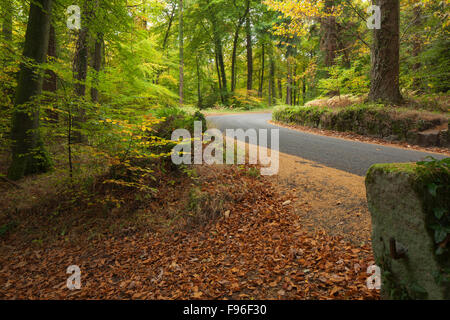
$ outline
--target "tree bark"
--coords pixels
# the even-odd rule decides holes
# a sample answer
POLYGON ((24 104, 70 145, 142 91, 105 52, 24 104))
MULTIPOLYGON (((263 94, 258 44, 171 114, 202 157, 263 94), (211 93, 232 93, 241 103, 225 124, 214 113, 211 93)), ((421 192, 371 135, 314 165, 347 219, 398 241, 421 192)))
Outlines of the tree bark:
POLYGON ((75 83, 74 87, 76 96, 83 97, 85 96, 86 86, 85 82, 87 77, 88 57, 88 47, 87 43, 88 37, 88 30, 87 26, 84 26, 80 29, 77 41, 75 54, 74 58, 73 67, 75 83))
POLYGON ((245 11, 241 17, 239 17, 234 36, 233 41, 232 57, 231 72, 231 92, 235 92, 234 91, 236 87, 236 64, 237 46, 239 38, 239 33, 243 23, 248 14, 250 5, 250 0, 247 0, 245 11))
POLYGON ((286 94, 286 104, 288 105, 292 105, 292 74, 291 55, 291 47, 289 46, 288 45, 286 53, 287 71, 287 75, 286 94))
POLYGON ((181 108, 183 105, 183 96, 184 76, 184 59, 183 52, 184 48, 183 37, 183 0, 179 0, 179 104, 181 108))
POLYGON ((304 76, 302 80, 302 105, 305 105, 306 95, 306 77, 304 76))
POLYGON ((275 83, 275 63, 273 57, 273 51, 272 47, 269 51, 269 98, 268 103, 269 101, 269 106, 273 105, 276 96, 275 83))
MULTIPOLYGON (((55 72, 51 70, 46 70, 45 72, 42 89, 44 91, 51 92, 53 93, 57 91, 57 76, 55 72)), ((48 57, 57 58, 56 47, 56 37, 55 30, 54 26, 50 24, 49 35, 48 47, 47 54, 48 57)), ((48 117, 50 120, 50 122, 56 123, 58 120, 58 113, 54 111, 49 111, 48 117)))
POLYGON ((238 22, 238 26, 236 28, 233 40, 232 58, 231 67, 231 92, 234 92, 236 83, 236 76, 235 72, 236 58, 237 47, 239 35, 239 30, 241 26, 240 26, 238 22))
POLYGON ((400 20, 399 11, 400 5, 398 0, 377 0, 375 4, 381 7, 381 29, 374 29, 374 37, 371 55, 372 68, 371 69, 371 86, 369 96, 369 101, 380 101, 386 103, 396 104, 402 102, 402 98, 399 87, 399 24, 400 20))
POLYGON ((217 63, 219 78, 219 82, 221 82, 220 86, 222 102, 225 103, 227 102, 227 83, 225 69, 222 44, 219 36, 215 30, 214 35, 215 48, 217 63))
POLYGON ((102 60, 103 46, 104 46, 103 35, 100 33, 98 33, 96 39, 95 38, 94 51, 92 57, 92 67, 94 71, 94 74, 90 93, 92 102, 97 103, 99 99, 99 93, 98 88, 99 82, 98 75, 101 69, 102 60))
POLYGON ((278 80, 278 85, 279 99, 282 100, 283 98, 282 84, 281 75, 279 75, 278 80))
MULTIPOLYGON (((41 94, 43 80, 37 67, 22 63, 19 71, 15 102, 15 109, 13 114, 11 135, 12 143, 12 162, 8 170, 8 178, 12 180, 17 180, 26 175, 48 171, 51 167, 51 163, 42 141, 39 131, 39 106, 33 103, 26 106, 23 105, 31 102, 33 98, 41 94)), ((49 38, 50 19, 52 0, 36 0, 30 4, 29 16, 25 38, 23 56, 38 64, 45 62, 49 38)))
POLYGON ((264 43, 262 43, 261 58, 261 70, 259 87, 258 92, 258 96, 261 97, 262 97, 263 86, 264 76, 264 65, 265 61, 264 57, 265 53, 265 48, 264 43))
POLYGON ((222 89, 221 75, 218 60, 218 56, 216 51, 215 58, 215 62, 216 70, 218 78, 219 93, 220 93, 221 102, 224 103, 224 99, 222 89))
MULTIPOLYGON (((415 34, 413 35, 412 44, 412 56, 417 58, 419 56, 422 49, 422 42, 419 34, 415 34)), ((417 29, 422 23, 422 12, 421 7, 422 6, 418 5, 414 7, 414 25, 417 29)), ((416 76, 414 76, 413 81, 413 85, 412 83, 413 88, 417 90, 420 89, 420 78, 416 76)), ((413 64, 412 68, 415 73, 413 74, 417 75, 421 65, 420 61, 417 61, 417 62, 413 64)))
MULTIPOLYGON (((324 65, 328 67, 333 65, 335 60, 336 52, 338 46, 337 39, 337 26, 335 17, 331 16, 329 17, 325 17, 321 19, 322 24, 321 25, 322 32, 321 45, 321 49, 325 52, 324 61, 324 65)), ((331 0, 325 0, 325 12, 330 13, 335 2, 331 0)))
POLYGON ((247 91, 253 90, 252 89, 252 85, 253 65, 253 56, 252 49, 251 28, 250 19, 248 15, 246 18, 246 40, 247 60, 247 91))
MULTIPOLYGON (((82 11, 81 28, 79 31, 73 63, 73 71, 75 83, 74 88, 75 95, 79 97, 80 100, 84 99, 86 92, 86 82, 88 67, 88 56, 89 52, 88 43, 88 39, 89 31, 88 26, 92 16, 92 11, 90 8, 91 3, 86 2, 82 11)), ((86 137, 82 133, 82 123, 86 123, 86 112, 85 108, 81 106, 77 106, 73 118, 73 128, 75 129, 73 133, 73 142, 86 142, 86 137)))
POLYGON ((202 108, 202 104, 201 87, 201 80, 200 73, 199 58, 197 54, 196 59, 196 63, 197 81, 197 106, 200 110, 202 108))

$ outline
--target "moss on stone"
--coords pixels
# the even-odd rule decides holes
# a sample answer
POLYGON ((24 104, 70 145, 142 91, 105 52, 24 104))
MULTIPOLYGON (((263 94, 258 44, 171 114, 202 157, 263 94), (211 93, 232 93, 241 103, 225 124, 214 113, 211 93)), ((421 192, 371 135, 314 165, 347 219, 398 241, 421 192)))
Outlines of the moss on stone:
MULTIPOLYGON (((396 108, 390 108, 386 106, 375 104, 357 104, 343 108, 331 109, 327 107, 309 106, 276 108, 273 114, 273 119, 284 122, 344 132, 354 132, 359 134, 368 135, 384 138, 388 136, 390 140, 408 140, 408 133, 426 130, 432 128, 444 121, 443 117, 435 116, 430 118, 429 115, 423 118, 416 112, 412 112, 408 109, 396 108)), ((446 141, 445 136, 442 140, 446 141)))
POLYGON ((409 163, 377 164, 370 167, 366 176, 366 185, 368 204, 372 217, 372 244, 376 261, 386 275, 383 279, 382 293, 385 298, 436 299, 450 299, 450 251, 445 244, 436 240, 436 226, 441 225, 444 230, 450 230, 449 202, 450 196, 450 174, 447 160, 434 160, 424 163, 409 163), (395 260, 389 254, 389 242, 391 238, 406 246, 408 250, 405 259, 395 260), (435 209, 444 209, 441 215, 436 216, 435 209))

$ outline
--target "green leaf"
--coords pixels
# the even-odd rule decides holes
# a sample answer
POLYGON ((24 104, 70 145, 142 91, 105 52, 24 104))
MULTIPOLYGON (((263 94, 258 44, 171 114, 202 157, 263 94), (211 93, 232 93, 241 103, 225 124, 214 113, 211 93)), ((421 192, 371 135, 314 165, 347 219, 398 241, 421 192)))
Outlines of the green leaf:
POLYGON ((439 219, 446 213, 446 209, 442 208, 434 208, 433 211, 436 218, 439 219))
POLYGON ((428 192, 434 197, 436 197, 436 191, 438 187, 436 184, 432 183, 430 184, 428 184, 428 192))
POLYGON ((443 229, 437 229, 439 230, 435 230, 434 236, 435 240, 436 243, 440 243, 445 240, 445 239, 447 236, 447 231, 446 231, 443 229))

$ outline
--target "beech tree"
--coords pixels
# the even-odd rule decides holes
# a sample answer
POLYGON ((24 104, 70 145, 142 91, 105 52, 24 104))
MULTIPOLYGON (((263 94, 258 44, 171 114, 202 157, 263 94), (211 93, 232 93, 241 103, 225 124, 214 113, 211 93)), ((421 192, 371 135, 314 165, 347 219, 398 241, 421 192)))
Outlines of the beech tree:
POLYGON ((18 78, 18 82, 14 104, 15 106, 12 122, 11 136, 12 144, 12 161, 8 171, 8 177, 13 180, 17 180, 26 175, 48 171, 51 166, 51 163, 43 144, 39 131, 39 105, 34 99, 41 94, 43 78, 40 71, 39 65, 45 62, 49 39, 50 19, 52 0, 37 0, 31 2, 30 7, 24 45, 23 56, 29 60, 21 64, 18 78))

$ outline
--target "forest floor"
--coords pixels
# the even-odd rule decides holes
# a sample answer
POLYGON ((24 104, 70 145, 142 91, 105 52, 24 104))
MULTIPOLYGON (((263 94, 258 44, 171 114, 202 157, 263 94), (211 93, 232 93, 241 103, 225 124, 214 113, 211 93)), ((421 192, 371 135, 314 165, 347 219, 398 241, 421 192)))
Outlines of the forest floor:
MULTIPOLYGON (((0 298, 7 299, 263 299, 379 299, 379 292, 366 288, 366 268, 373 263, 370 241, 370 221, 365 204, 362 178, 328 168, 323 168, 309 161, 281 154, 280 168, 284 168, 278 178, 260 176, 258 168, 253 166, 195 166, 191 178, 167 174, 157 195, 136 210, 114 209, 107 213, 78 210, 75 202, 71 204, 71 209, 56 216, 48 212, 42 203, 30 209, 7 214, 18 225, 2 236, 0 250, 0 298), (70 291, 66 286, 66 268, 71 265, 78 265, 81 270, 81 290, 70 291)), ((54 201, 64 202, 55 195, 54 201)))

